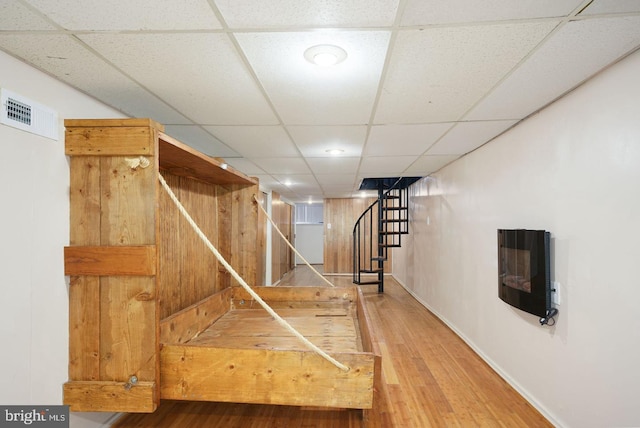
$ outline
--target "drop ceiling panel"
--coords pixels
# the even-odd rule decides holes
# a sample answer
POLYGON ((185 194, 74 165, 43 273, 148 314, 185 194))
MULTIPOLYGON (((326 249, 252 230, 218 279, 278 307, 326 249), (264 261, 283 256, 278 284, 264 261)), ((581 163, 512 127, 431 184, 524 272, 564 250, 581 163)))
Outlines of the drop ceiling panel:
POLYGON ((425 176, 435 172, 460 157, 456 155, 426 155, 418 158, 410 167, 405 170, 404 175, 415 176, 425 176))
POLYGON ((336 149, 343 150, 341 157, 357 156, 361 155, 366 136, 367 128, 363 125, 355 125, 353 126, 290 126, 287 128, 295 143, 298 147, 301 153, 306 157, 332 157, 333 155, 327 152, 327 150, 336 149))
POLYGON ((325 157, 320 158, 307 158, 307 161, 313 173, 318 174, 334 174, 338 175, 350 173, 354 173, 354 176, 360 162, 360 157, 335 157, 331 158, 325 157))
POLYGON ((317 174, 315 175, 318 182, 323 188, 337 186, 343 186, 347 188, 351 188, 355 182, 356 178, 355 173, 351 174, 336 174, 325 173, 321 174, 317 174))
POLYGON ((38 68, 79 89, 94 96, 109 105, 131 116, 152 118, 162 123, 186 124, 191 122, 171 107, 129 79, 116 69, 101 59, 89 53, 84 46, 71 36, 50 34, 10 34, 4 35, 0 34, 0 47, 38 68))
POLYGON ((391 32, 383 31, 342 31, 336 30, 293 33, 243 33, 236 36, 247 58, 285 125, 338 125, 367 123, 371 114, 391 32), (343 62, 333 67, 320 67, 310 63, 304 57, 305 49, 319 44, 334 44, 346 50, 348 56, 343 62))
POLYGON ((206 126, 205 128, 219 139, 225 143, 243 156, 249 158, 298 157, 299 153, 282 126, 206 126))
POLYGON ((640 1, 636 0, 595 0, 584 10, 580 14, 580 16, 585 15, 616 13, 623 13, 640 12, 640 1))
POLYGON ((202 29, 219 29, 221 26, 213 11, 206 0, 157 1, 153 0, 138 0, 134 1, 126 0, 84 0, 80 3, 76 0, 26 0, 31 4, 48 15, 63 28, 71 30, 107 31, 114 30, 153 30, 202 29))
POLYGON ((215 0, 216 5, 230 28, 261 28, 313 26, 326 27, 339 27, 343 26, 358 27, 367 27, 388 26, 393 24, 397 10, 398 0, 325 0, 320 2, 316 0, 215 0))
POLYGON ((266 173, 264 171, 252 162, 244 158, 225 158, 226 162, 234 168, 250 176, 262 176, 266 173))
POLYGON ((375 177, 380 177, 394 175, 401 176, 403 171, 417 158, 414 156, 386 156, 382 157, 367 157, 363 158, 358 173, 360 176, 375 177))
POLYGON ((390 156, 400 153, 407 155, 421 155, 430 147, 448 130, 455 124, 452 123, 439 123, 435 124, 393 125, 377 125, 372 127, 364 152, 368 156, 390 156))
POLYGON ((198 33, 146 34, 80 34, 81 39, 132 78, 170 104, 196 123, 214 125, 237 124, 275 124, 277 121, 262 94, 235 51, 233 45, 226 34, 198 33))
POLYGON ((399 33, 389 66, 375 120, 376 124, 435 122, 455 121, 460 117, 519 63, 558 23, 545 21, 532 23, 468 26, 403 31, 399 33))
POLYGON ((32 11, 32 10, 20 3, 15 1, 4 1, 0 3, 0 28, 2 31, 23 30, 54 30, 58 28, 51 23, 43 16, 32 11))
POLYGON ((460 23, 506 20, 516 20, 562 16, 570 13, 581 4, 584 0, 520 0, 516 1, 510 0, 451 0, 444 2, 437 0, 408 0, 402 19, 402 26, 460 23))
POLYGON ((209 156, 226 158, 227 157, 240 157, 239 153, 233 150, 199 126, 193 125, 165 125, 165 132, 169 135, 209 156))
POLYGON ((253 158, 252 161, 259 167, 270 174, 312 174, 305 162, 302 158, 253 158))
POLYGON ((640 45, 640 16, 635 17, 591 19, 569 22, 561 28, 538 50, 522 65, 469 113, 464 119, 473 120, 516 119, 525 117, 552 101, 599 71, 608 64, 640 45))
POLYGON ((425 154, 430 155, 463 155, 477 148, 514 125, 518 121, 512 120, 506 121, 490 121, 468 122, 460 122, 454 127, 440 140, 428 150, 425 154))

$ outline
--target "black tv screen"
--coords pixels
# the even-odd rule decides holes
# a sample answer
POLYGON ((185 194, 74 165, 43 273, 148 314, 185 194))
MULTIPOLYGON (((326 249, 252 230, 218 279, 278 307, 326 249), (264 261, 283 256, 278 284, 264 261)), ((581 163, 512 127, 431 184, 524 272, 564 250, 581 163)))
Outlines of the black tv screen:
POLYGON ((551 307, 550 254, 550 233, 543 230, 507 229, 498 229, 498 282, 500 299, 517 308, 540 317, 546 317, 551 307))

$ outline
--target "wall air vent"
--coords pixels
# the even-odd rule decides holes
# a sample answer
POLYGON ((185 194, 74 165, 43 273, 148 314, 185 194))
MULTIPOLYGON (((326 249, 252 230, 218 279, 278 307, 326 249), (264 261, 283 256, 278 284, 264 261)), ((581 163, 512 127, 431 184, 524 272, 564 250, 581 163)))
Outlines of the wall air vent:
POLYGON ((3 88, 0 91, 0 97, 2 108, 0 115, 0 123, 38 135, 55 140, 59 140, 58 123, 58 117, 57 112, 45 106, 39 104, 3 88))

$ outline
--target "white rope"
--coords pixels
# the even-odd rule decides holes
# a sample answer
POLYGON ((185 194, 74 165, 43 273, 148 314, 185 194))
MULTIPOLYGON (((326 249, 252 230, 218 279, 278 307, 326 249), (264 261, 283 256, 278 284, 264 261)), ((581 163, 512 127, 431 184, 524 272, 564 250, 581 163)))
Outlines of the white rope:
POLYGON ((218 260, 231 274, 251 296, 257 302, 276 320, 276 322, 286 329, 312 350, 343 371, 349 371, 350 368, 339 362, 311 342, 277 314, 244 280, 223 257, 213 245, 191 217, 164 179, 161 174, 158 174, 159 180, 162 185, 183 216, 187 221, 196 233, 218 260))
POLYGON ((316 270, 298 251, 290 242, 286 237, 280 230, 278 227, 261 204, 257 199, 254 193, 253 198, 256 202, 258 206, 266 216, 274 228, 290 248, 304 261, 307 266, 328 284, 332 287, 336 286, 332 283, 325 277, 316 270))

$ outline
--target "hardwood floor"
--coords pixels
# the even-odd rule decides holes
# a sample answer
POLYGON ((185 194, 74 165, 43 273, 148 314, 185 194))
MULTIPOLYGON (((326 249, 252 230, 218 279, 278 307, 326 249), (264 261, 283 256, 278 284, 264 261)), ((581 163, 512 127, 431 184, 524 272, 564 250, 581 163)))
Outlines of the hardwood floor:
MULTIPOLYGON (((393 278, 387 277, 384 294, 377 294, 377 286, 363 286, 366 303, 382 353, 382 385, 377 393, 375 406, 365 424, 360 411, 244 404, 163 401, 154 414, 131 414, 123 416, 114 426, 123 428, 142 427, 284 427, 288 428, 301 427, 335 428, 348 427, 508 427, 551 427, 552 425, 472 351, 461 339, 410 295, 393 278)), ((327 285, 304 265, 286 275, 278 285, 327 285)), ((327 276, 336 286, 351 286, 351 276, 327 276)))

